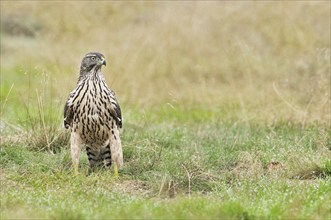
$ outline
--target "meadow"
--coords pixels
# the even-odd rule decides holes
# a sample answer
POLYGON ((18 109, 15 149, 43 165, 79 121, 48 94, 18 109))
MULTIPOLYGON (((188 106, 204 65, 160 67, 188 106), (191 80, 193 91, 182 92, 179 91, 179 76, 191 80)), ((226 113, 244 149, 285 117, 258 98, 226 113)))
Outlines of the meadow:
POLYGON ((257 1, 187 2, 159 1, 125 2, 99 1, 95 2, 75 1, 66 2, 20 1, 1 1, 1 33, 0 37, 1 55, 1 120, 0 131, 1 219, 239 219, 331 219, 331 135, 330 10, 331 3, 327 1, 257 1), (89 174, 86 151, 81 152, 80 176, 73 176, 70 156, 69 133, 63 126, 63 107, 69 93, 76 85, 81 58, 89 51, 98 51, 105 55, 108 64, 103 70, 109 86, 115 91, 122 109, 123 119, 122 139, 125 167, 119 171, 119 178, 114 178, 112 170, 98 170, 89 174))

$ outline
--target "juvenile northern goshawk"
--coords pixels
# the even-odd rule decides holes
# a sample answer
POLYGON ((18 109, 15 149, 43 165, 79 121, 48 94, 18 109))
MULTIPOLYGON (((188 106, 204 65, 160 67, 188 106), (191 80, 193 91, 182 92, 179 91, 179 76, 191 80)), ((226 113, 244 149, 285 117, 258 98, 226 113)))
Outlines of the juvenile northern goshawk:
POLYGON ((121 141, 119 134, 119 130, 122 126, 121 110, 114 93, 107 85, 101 70, 102 65, 106 65, 105 57, 100 53, 92 52, 85 55, 81 63, 79 79, 76 88, 70 94, 64 108, 64 127, 71 130, 71 154, 75 174, 78 174, 78 170, 80 151, 81 145, 85 145, 91 169, 97 167, 110 167, 114 161, 114 167, 115 175, 119 175, 117 169, 123 165, 123 157, 121 141))

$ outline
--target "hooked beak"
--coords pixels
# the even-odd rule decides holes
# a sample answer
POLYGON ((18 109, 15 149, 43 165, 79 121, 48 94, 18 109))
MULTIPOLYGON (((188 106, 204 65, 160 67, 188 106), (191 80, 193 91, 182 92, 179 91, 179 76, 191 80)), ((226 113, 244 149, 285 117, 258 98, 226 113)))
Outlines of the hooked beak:
POLYGON ((106 61, 103 57, 100 61, 100 65, 105 65, 106 67, 106 61))

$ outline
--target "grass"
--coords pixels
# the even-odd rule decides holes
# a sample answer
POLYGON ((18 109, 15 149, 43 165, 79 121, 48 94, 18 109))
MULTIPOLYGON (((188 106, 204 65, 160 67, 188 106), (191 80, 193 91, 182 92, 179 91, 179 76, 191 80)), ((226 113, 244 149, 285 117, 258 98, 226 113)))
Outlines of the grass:
POLYGON ((1 137, 0 160, 1 188, 1 219, 110 219, 130 219, 134 218, 153 219, 205 219, 224 218, 247 219, 331 219, 331 203, 330 62, 330 20, 330 2, 324 2, 195 2, 28 2, 1 1, 1 137), (101 51, 107 56, 107 66, 104 70, 107 80, 116 93, 123 110, 124 124, 121 134, 125 164, 118 179, 114 178, 111 171, 101 170, 89 174, 86 152, 81 153, 80 175, 75 177, 72 173, 69 145, 69 134, 62 126, 62 109, 67 96, 76 83, 79 64, 83 55, 89 51, 101 51))
POLYGON ((326 147, 328 142, 316 143, 316 138, 327 140, 328 132, 317 127, 303 129, 299 126, 280 125, 276 128, 228 124, 224 123, 216 125, 193 123, 184 127, 177 128, 183 122, 173 119, 163 124, 154 122, 142 128, 138 125, 127 124, 122 134, 126 167, 120 171, 120 179, 114 179, 112 172, 103 170, 88 175, 88 161, 84 151, 81 156, 80 176, 76 177, 72 176, 69 149, 65 147, 52 154, 47 151, 37 151, 16 143, 6 145, 1 147, 2 187, 2 218, 77 218, 81 219, 100 218, 274 218, 328 218, 330 214, 329 202, 330 174, 330 155, 326 147), (325 175, 312 175, 314 168, 325 175), (282 165, 272 167, 272 162, 277 162, 282 165), (302 178, 308 174, 310 178, 302 178))
POLYGON ((221 128, 216 126, 212 129, 209 124, 202 125, 198 123, 184 129, 177 129, 172 125, 165 125, 160 128, 152 126, 147 129, 133 132, 134 126, 128 126, 123 133, 124 151, 126 166, 120 173, 120 179, 114 179, 111 172, 104 170, 88 175, 88 164, 86 154, 82 154, 80 171, 81 175, 77 177, 72 176, 69 150, 65 148, 54 154, 43 151, 34 151, 18 145, 3 146, 1 153, 2 181, 2 217, 7 218, 20 218, 26 216, 38 218, 80 218, 84 219, 97 218, 236 218, 328 218, 330 209, 329 205, 330 168, 319 161, 328 161, 329 155, 323 155, 326 150, 313 143, 317 132, 316 128, 306 131, 299 128, 282 127, 275 130, 260 128, 248 128, 244 126, 232 127, 224 124, 221 128), (292 177, 291 171, 297 171, 297 166, 292 161, 302 161, 304 157, 308 161, 305 166, 300 165, 300 172, 311 172, 311 163, 317 161, 319 169, 324 169, 325 177, 318 176, 303 180, 292 177), (282 164, 281 169, 273 169, 270 164, 272 160, 282 164), (306 137, 298 144, 296 140, 302 137, 306 137), (234 137, 237 141, 233 144, 234 137))

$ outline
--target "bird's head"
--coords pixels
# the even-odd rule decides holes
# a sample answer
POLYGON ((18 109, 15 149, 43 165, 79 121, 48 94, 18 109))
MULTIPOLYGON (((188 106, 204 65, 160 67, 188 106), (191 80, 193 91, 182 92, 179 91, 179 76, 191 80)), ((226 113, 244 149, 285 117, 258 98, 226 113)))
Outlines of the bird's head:
POLYGON ((96 52, 89 52, 91 53, 87 53, 83 59, 81 65, 81 71, 88 72, 92 70, 93 69, 97 70, 101 69, 102 65, 105 65, 106 67, 106 63, 104 55, 100 53, 96 52))

